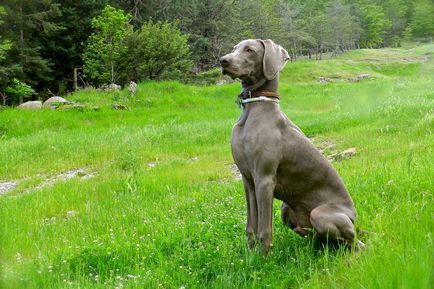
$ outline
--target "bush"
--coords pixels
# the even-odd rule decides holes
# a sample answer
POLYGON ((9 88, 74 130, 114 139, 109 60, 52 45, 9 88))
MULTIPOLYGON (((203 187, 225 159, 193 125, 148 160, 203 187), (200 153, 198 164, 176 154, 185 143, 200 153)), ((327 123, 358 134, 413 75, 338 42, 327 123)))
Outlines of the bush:
POLYGON ((128 58, 127 62, 130 66, 129 73, 135 81, 142 81, 148 79, 159 79, 163 78, 168 79, 179 78, 192 67, 192 62, 190 58, 190 51, 187 44, 188 36, 182 33, 175 24, 167 22, 154 22, 151 19, 143 24, 140 30, 129 34, 127 41, 129 49, 128 58))
POLYGON ((11 84, 5 89, 6 93, 16 99, 18 98, 20 103, 23 102, 23 98, 28 98, 35 94, 35 92, 32 87, 21 81, 15 78, 14 77, 11 84))
POLYGON ((140 29, 135 32, 128 22, 130 15, 125 15, 122 10, 116 9, 108 5, 103 11, 101 15, 94 18, 92 22, 93 34, 89 37, 83 57, 85 64, 84 69, 85 77, 98 86, 105 83, 125 83, 130 80, 139 81, 150 79, 180 79, 192 66, 189 48, 187 44, 188 36, 181 33, 176 24, 165 22, 154 22, 150 20, 144 23, 140 29))

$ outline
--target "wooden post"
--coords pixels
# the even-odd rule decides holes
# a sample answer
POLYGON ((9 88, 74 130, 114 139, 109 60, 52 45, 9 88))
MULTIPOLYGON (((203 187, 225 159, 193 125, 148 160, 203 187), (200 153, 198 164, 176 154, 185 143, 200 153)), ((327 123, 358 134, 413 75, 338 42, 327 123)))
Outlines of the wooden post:
POLYGON ((74 68, 73 73, 74 74, 73 77, 74 85, 73 83, 74 87, 74 91, 77 91, 78 89, 78 85, 77 81, 78 77, 77 78, 78 71, 77 73, 77 68, 74 68))

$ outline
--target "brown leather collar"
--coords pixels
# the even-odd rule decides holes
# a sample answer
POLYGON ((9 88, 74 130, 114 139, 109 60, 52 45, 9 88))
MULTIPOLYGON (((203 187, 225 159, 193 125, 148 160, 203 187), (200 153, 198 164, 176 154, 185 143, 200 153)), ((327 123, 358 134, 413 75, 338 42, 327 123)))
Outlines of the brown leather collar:
POLYGON ((254 92, 248 91, 243 91, 239 96, 240 99, 245 99, 262 96, 275 98, 279 99, 279 96, 277 92, 270 91, 266 90, 260 90, 258 91, 252 91, 254 92))

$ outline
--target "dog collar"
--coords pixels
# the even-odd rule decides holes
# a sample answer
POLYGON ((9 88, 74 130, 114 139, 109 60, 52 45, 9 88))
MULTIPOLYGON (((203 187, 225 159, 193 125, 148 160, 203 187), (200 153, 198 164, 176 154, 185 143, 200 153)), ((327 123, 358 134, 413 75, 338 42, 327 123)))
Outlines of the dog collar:
POLYGON ((279 95, 275 92, 263 90, 261 91, 255 91, 253 92, 249 90, 245 90, 247 91, 244 91, 240 94, 235 102, 238 104, 239 108, 243 108, 244 110, 245 104, 255 102, 265 101, 269 101, 277 103, 279 103, 279 95))
POLYGON ((237 98, 244 99, 252 98, 260 96, 271 97, 279 99, 279 96, 277 92, 270 91, 266 90, 253 91, 253 92, 250 90, 244 90, 237 98))

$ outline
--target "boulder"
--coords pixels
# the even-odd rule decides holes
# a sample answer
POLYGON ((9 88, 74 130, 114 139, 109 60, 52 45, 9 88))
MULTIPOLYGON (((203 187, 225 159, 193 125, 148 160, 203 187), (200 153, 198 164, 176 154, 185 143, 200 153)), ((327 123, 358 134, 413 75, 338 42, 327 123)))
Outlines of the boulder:
POLYGON ((72 103, 63 98, 58 96, 53 96, 45 101, 42 106, 45 108, 48 108, 55 109, 60 106, 66 104, 70 104, 72 103))
POLYGON ((42 108, 42 102, 40 101, 27 101, 27 102, 20 104, 17 108, 21 109, 25 109, 38 110, 42 108))
POLYGON ((320 75, 318 82, 323 83, 331 82, 329 78, 321 76, 320 75))
POLYGON ((108 85, 106 84, 103 85, 99 88, 102 90, 107 92, 116 91, 121 89, 121 86, 116 84, 112 84, 114 83, 108 85))

